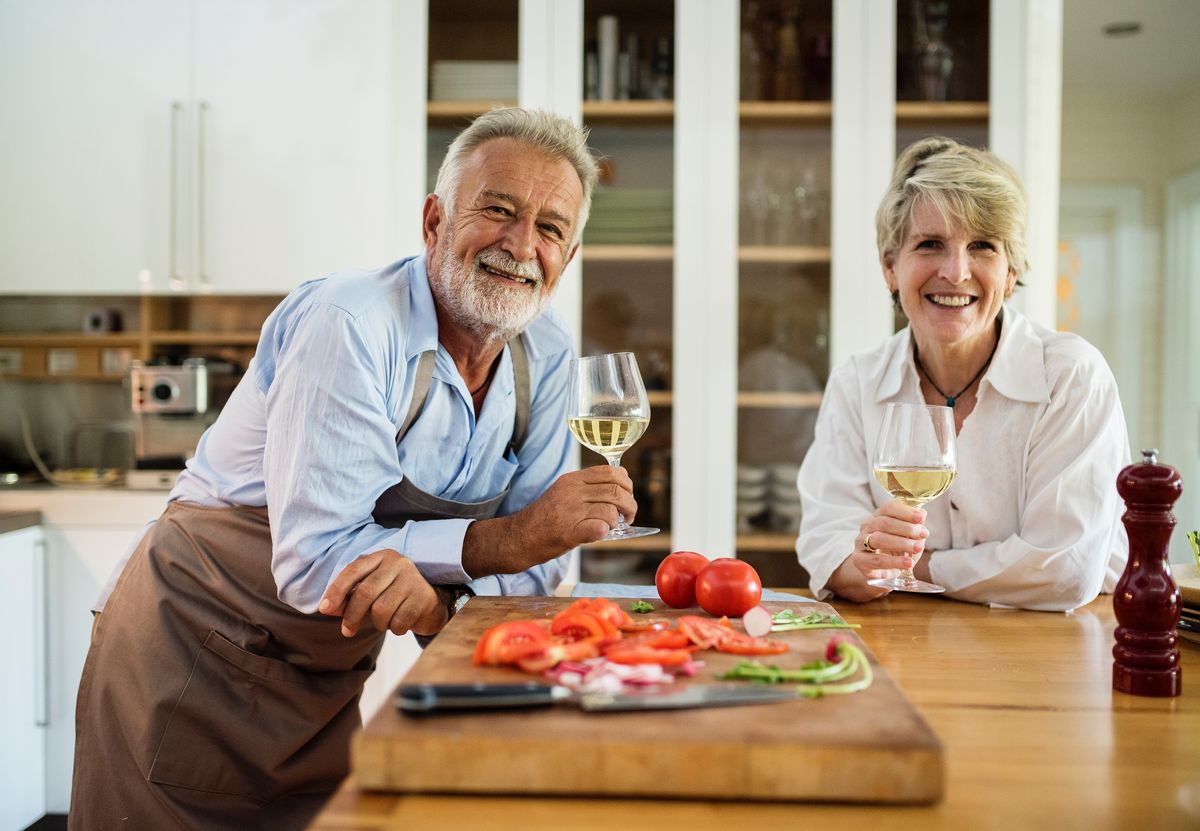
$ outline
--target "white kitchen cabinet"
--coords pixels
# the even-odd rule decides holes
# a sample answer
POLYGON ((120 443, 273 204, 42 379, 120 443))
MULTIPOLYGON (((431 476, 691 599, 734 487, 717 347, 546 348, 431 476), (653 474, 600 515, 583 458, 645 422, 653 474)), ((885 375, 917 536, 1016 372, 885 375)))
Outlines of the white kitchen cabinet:
POLYGON ((46 810, 45 773, 46 739, 46 622, 45 549, 40 528, 33 527, 0 535, 0 572, 4 575, 5 599, 0 608, 0 664, 4 667, 6 680, 0 687, 0 799, 0 831, 20 831, 42 817, 46 810))
MULTIPOLYGON (((151 292, 279 293, 334 269, 377 265, 398 256, 399 168, 405 144, 397 136, 409 79, 396 55, 403 50, 403 0, 113 0, 104 4, 75 0, 22 3, 0 2, 0 102, 7 126, 0 134, 0 292, 97 294, 151 292)), ((416 218, 420 203, 402 205, 416 218)))
POLYGON ((146 271, 163 287, 171 266, 171 221, 173 217, 172 135, 183 128, 173 108, 188 92, 189 6, 177 0, 50 0, 34 3, 6 0, 0 3, 0 108, 5 124, 0 133, 0 290, 12 293, 137 293, 139 273, 146 271))
POLYGON ((66 813, 69 806, 75 735, 75 706, 79 682, 90 643, 93 618, 91 609, 113 570, 120 561, 142 526, 132 525, 121 527, 90 525, 63 526, 46 524, 44 528, 48 563, 49 651, 49 677, 48 724, 46 730, 46 810, 50 813, 66 813))

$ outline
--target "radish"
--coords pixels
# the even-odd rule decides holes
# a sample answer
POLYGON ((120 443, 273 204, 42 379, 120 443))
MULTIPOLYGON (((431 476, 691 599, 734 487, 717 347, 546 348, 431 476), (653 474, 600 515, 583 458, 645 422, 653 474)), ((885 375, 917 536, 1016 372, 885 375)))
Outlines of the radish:
POLYGON ((772 626, 772 616, 770 612, 760 605, 752 608, 743 615, 742 621, 745 632, 752 637, 764 637, 770 633, 772 626))

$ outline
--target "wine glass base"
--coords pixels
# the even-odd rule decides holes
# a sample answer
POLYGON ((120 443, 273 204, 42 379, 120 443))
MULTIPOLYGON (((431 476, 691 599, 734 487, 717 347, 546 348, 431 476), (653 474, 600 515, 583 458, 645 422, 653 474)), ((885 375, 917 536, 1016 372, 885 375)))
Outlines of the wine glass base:
POLYGON ((630 539, 648 536, 660 533, 661 529, 652 527, 625 526, 627 527, 613 529, 601 540, 617 540, 630 539))
POLYGON ((892 578, 881 578, 867 581, 867 584, 874 587, 885 588, 895 591, 903 591, 917 593, 944 593, 945 588, 928 582, 916 579, 892 578))

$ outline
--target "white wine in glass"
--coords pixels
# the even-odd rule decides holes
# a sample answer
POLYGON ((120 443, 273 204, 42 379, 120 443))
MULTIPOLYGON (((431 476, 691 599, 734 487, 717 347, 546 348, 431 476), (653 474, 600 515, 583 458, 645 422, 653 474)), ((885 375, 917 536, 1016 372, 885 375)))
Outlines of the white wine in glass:
MULTIPOLYGON (((893 497, 912 507, 920 507, 944 493, 953 482, 957 471, 954 418, 951 407, 920 404, 889 403, 876 443, 873 461, 874 475, 884 489, 893 497)), ((915 578, 911 569, 904 569, 898 577, 868 580, 868 585, 902 591, 929 593, 944 592, 944 587, 915 578)))
MULTIPOLYGON (((567 420, 570 431, 581 444, 604 457, 613 468, 619 467, 623 453, 645 433, 650 421, 650 409, 647 395, 634 354, 625 352, 573 359, 571 366, 567 420)), ((628 539, 660 533, 658 528, 628 526, 625 516, 619 515, 618 525, 603 538, 607 540, 628 539)))

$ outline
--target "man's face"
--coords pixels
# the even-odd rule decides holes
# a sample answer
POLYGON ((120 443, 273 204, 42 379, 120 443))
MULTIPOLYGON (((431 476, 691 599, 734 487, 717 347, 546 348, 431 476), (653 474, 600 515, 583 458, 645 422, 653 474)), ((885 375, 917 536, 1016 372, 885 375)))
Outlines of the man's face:
POLYGON ((574 239, 583 198, 581 180, 569 162, 552 158, 524 143, 508 138, 489 141, 475 149, 459 183, 452 216, 446 216, 443 203, 431 196, 426 201, 423 229, 429 260, 430 285, 441 309, 463 328, 485 339, 507 340, 525 328, 550 301, 561 274, 575 252, 574 239))

